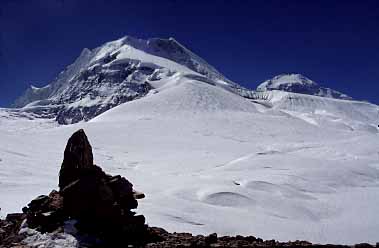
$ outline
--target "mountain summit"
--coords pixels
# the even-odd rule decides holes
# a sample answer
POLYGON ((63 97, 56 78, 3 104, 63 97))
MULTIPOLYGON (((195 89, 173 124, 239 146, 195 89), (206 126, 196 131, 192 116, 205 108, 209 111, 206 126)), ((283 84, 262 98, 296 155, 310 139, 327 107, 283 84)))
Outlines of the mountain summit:
POLYGON ((290 92, 297 93, 312 95, 331 98, 341 99, 348 100, 352 100, 352 98, 340 92, 336 91, 332 89, 319 86, 319 84, 300 74, 281 74, 271 79, 267 80, 261 84, 257 87, 257 91, 263 91, 278 90, 290 92))
POLYGON ((119 104, 142 97, 152 89, 152 85, 164 79, 168 79, 178 74, 211 84, 220 86, 234 92, 246 91, 240 86, 227 79, 213 67, 172 38, 166 39, 154 38, 146 40, 127 37, 112 41, 92 50, 84 49, 78 58, 55 78, 50 84, 42 88, 31 87, 20 97, 16 100, 13 106, 44 117, 55 118, 61 124, 69 124, 92 118, 119 104))

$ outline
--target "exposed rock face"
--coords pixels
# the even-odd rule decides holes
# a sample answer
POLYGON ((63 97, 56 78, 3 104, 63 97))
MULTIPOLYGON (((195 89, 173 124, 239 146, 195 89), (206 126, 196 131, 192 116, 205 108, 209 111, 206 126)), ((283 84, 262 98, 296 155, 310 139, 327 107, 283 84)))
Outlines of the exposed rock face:
POLYGON ((149 79, 155 71, 155 68, 144 67, 134 62, 125 61, 112 65, 106 65, 111 58, 106 56, 103 60, 97 61, 95 65, 81 64, 73 66, 83 66, 79 71, 79 67, 67 76, 65 71, 51 84, 43 88, 39 89, 29 90, 15 102, 14 107, 23 107, 20 111, 32 113, 39 117, 46 118, 55 118, 59 124, 71 124, 83 121, 87 121, 100 114, 120 104, 140 98, 146 95, 153 88, 149 83, 149 79))

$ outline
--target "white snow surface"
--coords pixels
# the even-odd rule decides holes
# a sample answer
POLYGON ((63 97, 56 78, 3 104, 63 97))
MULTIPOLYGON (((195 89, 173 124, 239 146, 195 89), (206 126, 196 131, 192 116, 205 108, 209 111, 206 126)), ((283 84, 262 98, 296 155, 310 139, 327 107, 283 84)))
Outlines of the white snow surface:
POLYGON ((379 242, 379 213, 377 209, 379 202, 379 142, 377 112, 378 106, 366 103, 328 99, 314 96, 272 91, 269 101, 271 107, 255 103, 215 86, 177 74, 172 77, 155 82, 156 89, 143 98, 122 104, 100 115, 91 121, 67 126, 57 126, 53 121, 14 116, 7 109, 0 109, 0 200, 1 214, 18 211, 36 196, 57 188, 59 170, 66 142, 73 132, 81 128, 85 129, 93 148, 95 163, 101 166, 107 173, 123 175, 134 184, 134 188, 145 193, 147 197, 139 202, 138 212, 145 215, 149 225, 160 226, 170 231, 182 231, 203 234, 216 232, 220 235, 253 235, 267 239, 277 239, 283 241, 300 239, 323 243, 342 243, 379 242))

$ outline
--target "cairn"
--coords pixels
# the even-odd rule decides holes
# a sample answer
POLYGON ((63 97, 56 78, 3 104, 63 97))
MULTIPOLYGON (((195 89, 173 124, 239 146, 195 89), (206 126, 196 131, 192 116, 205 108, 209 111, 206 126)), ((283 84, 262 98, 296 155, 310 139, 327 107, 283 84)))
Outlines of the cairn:
POLYGON ((30 203, 23 210, 26 216, 28 226, 42 232, 52 232, 62 227, 65 221, 70 220, 77 220, 76 227, 80 232, 95 236, 106 243, 118 243, 122 238, 122 243, 136 243, 148 240, 146 236, 148 228, 145 224, 145 219, 143 215, 137 215, 132 211, 138 207, 137 199, 144 198, 144 195, 133 190, 133 185, 125 178, 119 175, 113 176, 107 174, 98 166, 93 163, 93 159, 92 148, 84 131, 81 129, 74 133, 68 141, 65 149, 63 162, 59 174, 59 192, 54 190, 47 196, 39 196, 30 203))

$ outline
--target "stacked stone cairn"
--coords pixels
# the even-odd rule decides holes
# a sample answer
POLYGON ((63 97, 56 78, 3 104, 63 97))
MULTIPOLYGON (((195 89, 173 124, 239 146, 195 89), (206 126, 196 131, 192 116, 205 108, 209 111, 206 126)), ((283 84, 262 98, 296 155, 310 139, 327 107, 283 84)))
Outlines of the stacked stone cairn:
POLYGON ((108 175, 98 166, 93 164, 93 156, 91 146, 84 131, 81 129, 73 134, 68 142, 64 152, 64 159, 60 170, 59 179, 59 192, 54 190, 47 196, 40 196, 33 200, 23 210, 29 227, 37 230, 41 232, 52 232, 62 227, 65 221, 72 220, 76 220, 76 228, 82 233, 89 234, 108 245, 113 243, 134 244, 138 244, 151 240, 145 220, 144 215, 136 215, 132 210, 137 208, 138 204, 137 199, 144 198, 144 194, 133 191, 133 185, 127 179, 119 175, 115 176, 108 175))

